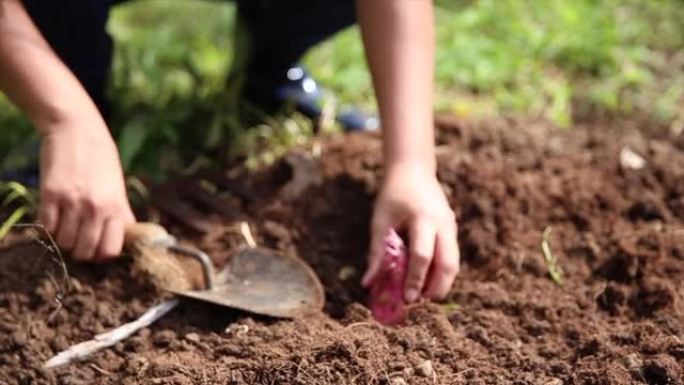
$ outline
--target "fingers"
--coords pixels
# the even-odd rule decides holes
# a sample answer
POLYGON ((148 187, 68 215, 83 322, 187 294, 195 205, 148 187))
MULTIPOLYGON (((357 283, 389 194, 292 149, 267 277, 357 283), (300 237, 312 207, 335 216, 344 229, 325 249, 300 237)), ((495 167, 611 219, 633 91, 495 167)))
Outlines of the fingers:
POLYGON ((459 271, 460 256, 456 234, 456 225, 454 221, 450 224, 446 225, 439 232, 436 240, 434 260, 430 275, 424 293, 425 296, 433 299, 442 299, 448 295, 454 280, 459 271))
POLYGON ((55 233, 58 225, 59 219, 59 207, 53 200, 47 199, 42 202, 40 208, 39 214, 39 218, 40 222, 44 225, 47 231, 51 233, 55 233))
POLYGON ((77 240, 72 252, 72 256, 77 260, 86 261, 94 259, 102 233, 102 230, 104 226, 104 221, 97 212, 90 212, 83 216, 81 224, 79 228, 77 240))
POLYGON ((55 239, 58 245, 63 249, 71 251, 74 247, 76 242, 81 221, 80 208, 74 201, 64 201, 60 207, 59 222, 55 239))
POLYGON ((382 218, 378 218, 373 220, 371 231, 370 251, 368 257, 368 267, 362 279, 362 286, 367 287, 371 286, 375 280, 381 268, 384 249, 384 238, 390 226, 388 222, 382 218))
POLYGON ((111 259, 120 255, 122 251, 124 240, 125 226, 124 222, 118 219, 109 219, 105 224, 102 235, 97 254, 100 259, 111 259))
POLYGON ((415 302, 420 298, 427 274, 430 268, 435 249, 436 228, 432 223, 427 221, 417 220, 410 225, 409 230, 409 267, 406 277, 405 300, 409 303, 415 302))
POLYGON ((125 225, 135 222, 135 218, 128 205, 117 205, 107 201, 88 198, 79 198, 65 194, 57 194, 43 193, 39 216, 47 230, 52 233, 58 246, 62 249, 71 253, 73 259, 81 261, 105 260, 119 256, 123 247, 125 225))

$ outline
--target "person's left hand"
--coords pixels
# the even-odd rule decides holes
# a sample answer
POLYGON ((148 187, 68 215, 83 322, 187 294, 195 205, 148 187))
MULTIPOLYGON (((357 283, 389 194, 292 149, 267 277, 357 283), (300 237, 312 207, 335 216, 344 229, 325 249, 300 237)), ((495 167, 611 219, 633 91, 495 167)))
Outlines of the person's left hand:
POLYGON ((394 165, 388 169, 375 205, 375 210, 371 226, 371 241, 367 270, 362 280, 362 286, 371 287, 379 272, 382 263, 384 238, 389 228, 404 230, 408 237, 409 265, 407 272, 404 295, 406 302, 411 303, 423 297, 434 299, 443 299, 448 293, 459 270, 459 254, 455 216, 434 173, 430 168, 416 164, 394 165))

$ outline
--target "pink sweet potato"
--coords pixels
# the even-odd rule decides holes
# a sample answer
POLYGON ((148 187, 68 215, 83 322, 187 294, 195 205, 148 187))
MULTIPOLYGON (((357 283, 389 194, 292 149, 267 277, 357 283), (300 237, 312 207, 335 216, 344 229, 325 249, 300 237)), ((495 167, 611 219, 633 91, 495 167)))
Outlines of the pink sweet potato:
POLYGON ((405 245, 403 241, 394 229, 390 229, 387 234, 384 241, 384 252, 382 264, 378 275, 370 291, 370 307, 373 315, 378 322, 387 325, 393 325, 403 321, 406 315, 404 296, 404 285, 408 262, 405 245))

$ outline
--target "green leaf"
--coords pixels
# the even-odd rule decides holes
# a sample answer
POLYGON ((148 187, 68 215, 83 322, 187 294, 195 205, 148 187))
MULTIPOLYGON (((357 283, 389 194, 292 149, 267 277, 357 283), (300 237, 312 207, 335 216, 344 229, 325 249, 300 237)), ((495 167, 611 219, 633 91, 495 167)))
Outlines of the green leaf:
POLYGON ((1 207, 6 207, 19 198, 23 198, 26 202, 31 202, 29 189, 17 182, 11 181, 0 185, 0 194, 8 193, 0 206, 1 207))
POLYGON ((128 169, 134 159, 138 154, 142 148, 147 138, 149 132, 146 126, 144 119, 139 118, 132 120, 123 127, 120 134, 118 144, 121 157, 121 161, 124 168, 128 169))
POLYGON ((24 217, 28 210, 28 206, 21 206, 14 211, 2 224, 0 227, 0 240, 2 240, 16 223, 24 217))

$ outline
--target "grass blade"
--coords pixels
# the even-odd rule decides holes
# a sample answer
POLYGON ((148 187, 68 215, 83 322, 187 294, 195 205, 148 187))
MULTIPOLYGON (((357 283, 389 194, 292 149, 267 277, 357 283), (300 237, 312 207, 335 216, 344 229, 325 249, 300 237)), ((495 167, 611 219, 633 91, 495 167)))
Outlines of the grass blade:
POLYGON ((28 207, 24 206, 21 206, 14 211, 0 226, 0 240, 4 239, 4 238, 14 225, 18 223, 24 216, 28 212, 28 207))
POLYGON ((550 246, 549 239, 552 229, 551 227, 547 227, 543 232, 541 246, 543 254, 547 264, 548 271, 550 276, 557 285, 563 287, 563 273, 562 269, 558 265, 558 261, 556 255, 552 251, 550 246))

